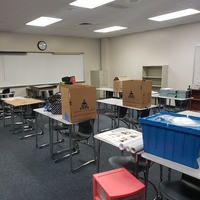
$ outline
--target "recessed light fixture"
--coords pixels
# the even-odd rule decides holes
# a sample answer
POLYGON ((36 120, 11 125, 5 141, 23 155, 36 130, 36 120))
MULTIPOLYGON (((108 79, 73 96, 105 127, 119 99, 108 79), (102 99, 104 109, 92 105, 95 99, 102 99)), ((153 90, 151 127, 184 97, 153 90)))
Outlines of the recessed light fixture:
POLYGON ((116 31, 120 30, 127 29, 127 27, 115 26, 111 26, 113 27, 103 28, 105 29, 94 30, 94 32, 99 32, 104 33, 116 31))
POLYGON ((69 4, 69 5, 81 7, 92 9, 96 7, 98 7, 105 4, 115 1, 116 0, 77 0, 73 2, 69 4))
POLYGON ((42 17, 44 16, 40 17, 26 24, 26 25, 37 26, 44 27, 51 24, 55 23, 63 19, 48 17, 42 17))
POLYGON ((175 12, 162 15, 150 18, 148 18, 149 20, 158 21, 164 21, 173 19, 182 17, 191 15, 195 14, 200 13, 200 11, 199 10, 191 9, 186 9, 184 10, 183 10, 175 12))

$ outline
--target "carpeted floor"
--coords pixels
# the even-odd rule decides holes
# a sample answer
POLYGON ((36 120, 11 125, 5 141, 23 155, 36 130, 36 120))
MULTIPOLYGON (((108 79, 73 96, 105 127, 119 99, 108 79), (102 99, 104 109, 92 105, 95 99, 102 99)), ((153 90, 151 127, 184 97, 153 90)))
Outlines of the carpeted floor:
MULTIPOLYGON (((0 200, 77 200, 92 200, 92 176, 96 171, 96 166, 94 163, 86 166, 80 169, 73 174, 70 174, 69 159, 66 159, 60 162, 56 163, 51 159, 49 147, 43 148, 42 149, 36 148, 35 141, 35 137, 21 140, 20 137, 27 133, 14 134, 10 131, 11 127, 9 118, 6 121, 7 126, 3 127, 2 119, 0 122, 0 200)), ((101 156, 100 171, 105 171, 113 169, 109 166, 108 161, 109 157, 115 155, 120 155, 120 149, 104 143, 101 148, 101 156)), ((73 165, 76 166, 85 159, 92 158, 92 153, 91 149, 84 145, 80 145, 80 154, 73 156, 73 165)), ((157 187, 159 182, 159 166, 155 163, 150 169, 149 178, 157 187)), ((39 143, 42 144, 49 141, 48 124, 47 126, 48 120, 44 119, 45 124, 44 129, 44 134, 38 137, 39 143)), ((110 119, 100 114, 100 129, 110 127, 110 119)), ((148 193, 148 200, 154 199, 155 193, 153 187, 149 186, 148 193)), ((62 148, 68 146, 68 142, 66 139, 65 142, 54 147, 56 148, 62 148)), ((180 177, 179 172, 172 171, 172 176, 175 180, 180 177)), ((97 119, 95 122, 95 132, 97 135, 97 119)), ((167 169, 164 168, 164 175, 167 176, 167 169)))

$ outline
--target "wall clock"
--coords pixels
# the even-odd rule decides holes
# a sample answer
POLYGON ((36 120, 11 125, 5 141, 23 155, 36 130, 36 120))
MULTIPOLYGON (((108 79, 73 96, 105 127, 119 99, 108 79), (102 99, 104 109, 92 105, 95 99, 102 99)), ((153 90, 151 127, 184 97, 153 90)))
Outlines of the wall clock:
POLYGON ((38 49, 41 49, 39 50, 44 51, 47 47, 47 46, 46 42, 42 41, 39 41, 37 45, 38 49))

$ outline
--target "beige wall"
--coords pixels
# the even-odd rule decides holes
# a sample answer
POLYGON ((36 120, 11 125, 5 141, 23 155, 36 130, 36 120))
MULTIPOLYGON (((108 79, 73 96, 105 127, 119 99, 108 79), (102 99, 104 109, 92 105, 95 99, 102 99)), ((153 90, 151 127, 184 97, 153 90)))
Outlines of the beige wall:
MULTIPOLYGON (((193 71, 193 66, 195 46, 200 43, 200 23, 195 23, 164 29, 158 30, 123 36, 103 39, 102 40, 94 39, 89 39, 66 37, 47 36, 39 35, 31 35, 15 34, 0 32, 0 51, 39 51, 37 48, 37 43, 40 39, 46 41, 48 46, 46 51, 53 52, 84 52, 85 79, 87 84, 90 84, 90 70, 107 69, 109 76, 109 87, 112 87, 112 81, 115 76, 125 75, 135 79, 141 79, 142 75, 142 66, 147 65, 169 65, 168 86, 178 89, 185 89, 192 83, 193 71)), ((18 95, 23 95, 24 91, 24 87, 16 90, 18 95)))
POLYGON ((193 66, 195 46, 200 43, 200 23, 195 23, 176 27, 146 32, 124 36, 107 39, 102 39, 101 44, 107 47, 107 51, 109 52, 109 59, 104 65, 108 69, 109 77, 109 86, 112 87, 112 81, 115 76, 119 76, 121 75, 128 76, 134 79, 142 79, 142 66, 147 65, 169 65, 168 86, 173 88, 180 89, 187 89, 188 85, 192 84, 193 70, 193 66))
MULTIPOLYGON (((43 40, 47 43, 47 47, 46 52, 83 52, 84 54, 84 60, 85 78, 86 84, 90 84, 90 70, 96 70, 100 69, 100 40, 96 39, 88 39, 68 37, 46 36, 42 35, 20 34, 14 34, 10 33, 0 32, 0 51, 16 51, 35 52, 39 52, 37 45, 38 41, 43 40)), ((18 95, 26 95, 25 90, 25 88, 12 88, 12 90, 15 90, 17 96, 18 95)), ((15 73, 15 70, 13 66, 13 73, 15 73)), ((67 74, 62 75, 67 77, 67 74)))

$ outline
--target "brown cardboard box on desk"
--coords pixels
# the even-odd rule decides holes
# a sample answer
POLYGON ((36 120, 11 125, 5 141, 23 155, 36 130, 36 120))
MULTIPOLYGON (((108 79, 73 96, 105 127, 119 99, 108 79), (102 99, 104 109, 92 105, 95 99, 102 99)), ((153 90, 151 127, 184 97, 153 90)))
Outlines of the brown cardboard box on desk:
POLYGON ((66 120, 73 123, 73 122, 77 122, 84 121, 97 118, 96 117, 96 87, 92 86, 84 85, 63 85, 59 88, 61 88, 61 92, 62 112, 62 118, 66 120))
POLYGON ((123 84, 123 91, 122 89, 123 95, 123 105, 126 106, 134 107, 139 108, 143 108, 151 106, 151 97, 152 85, 152 81, 150 80, 131 80, 127 81, 124 81, 123 84))
POLYGON ((130 80, 132 79, 126 76, 118 76, 120 77, 115 77, 113 81, 113 91, 116 92, 122 92, 122 87, 123 81, 130 80))

